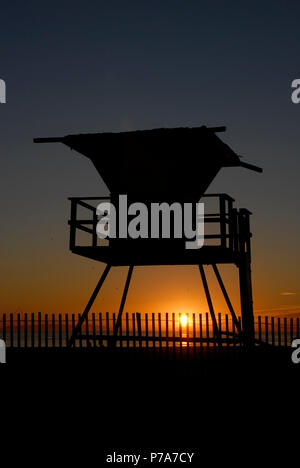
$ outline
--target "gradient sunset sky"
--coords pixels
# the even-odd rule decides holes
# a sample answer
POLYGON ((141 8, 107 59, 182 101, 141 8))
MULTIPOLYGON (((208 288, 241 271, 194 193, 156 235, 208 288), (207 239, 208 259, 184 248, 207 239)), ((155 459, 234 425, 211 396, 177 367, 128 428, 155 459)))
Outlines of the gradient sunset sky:
MULTIPOLYGON (((0 104, 1 212, 0 248, 1 252, 0 312, 81 312, 105 265, 71 254, 68 249, 69 196, 98 196, 107 194, 107 190, 89 160, 62 145, 33 145, 33 137, 58 136, 74 133, 114 131, 183 126, 227 126, 227 132, 220 137, 248 162, 263 167, 265 173, 259 174, 240 168, 223 169, 210 188, 209 192, 226 192, 236 199, 237 205, 253 212, 251 223, 252 230, 254 310, 258 313, 300 313, 299 282, 299 237, 300 105, 291 103, 291 82, 300 76, 300 5, 299 1, 162 1, 1 1, 0 60, 0 76, 7 84, 7 104, 0 104)), ((204 312, 208 309, 203 296, 199 272, 196 267, 136 268, 126 307, 129 312, 204 312)), ((116 267, 92 309, 96 311, 115 311, 119 306, 126 269, 116 267)), ((235 305, 239 304, 235 267, 220 268, 235 305)), ((216 311, 228 312, 213 282, 216 311)))

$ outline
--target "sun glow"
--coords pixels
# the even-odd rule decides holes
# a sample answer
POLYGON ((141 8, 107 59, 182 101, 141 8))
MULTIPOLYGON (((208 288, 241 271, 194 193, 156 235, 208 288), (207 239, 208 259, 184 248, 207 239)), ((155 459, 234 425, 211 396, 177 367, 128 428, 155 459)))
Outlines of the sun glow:
POLYGON ((180 316, 180 324, 185 327, 186 326, 188 322, 188 318, 186 314, 184 314, 180 316))

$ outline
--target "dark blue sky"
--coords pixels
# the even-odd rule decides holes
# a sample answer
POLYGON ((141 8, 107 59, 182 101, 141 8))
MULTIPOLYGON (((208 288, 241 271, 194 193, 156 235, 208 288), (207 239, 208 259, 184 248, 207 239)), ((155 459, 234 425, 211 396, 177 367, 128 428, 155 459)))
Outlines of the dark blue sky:
MULTIPOLYGON (((300 105, 291 104, 291 81, 300 77, 300 3, 296 1, 140 1, 1 1, 0 57, 0 77, 7 82, 7 103, 0 106, 1 214, 0 242, 4 264, 4 287, 9 293, 15 280, 20 291, 25 271, 32 279, 31 287, 46 288, 47 279, 57 277, 58 271, 43 258, 55 254, 68 272, 76 262, 89 262, 82 259, 71 259, 67 249, 68 196, 102 195, 103 186, 89 161, 61 145, 32 145, 32 137, 55 136, 79 132, 112 131, 161 127, 212 125, 226 125, 228 129, 222 138, 249 162, 264 167, 263 176, 240 169, 229 169, 218 176, 210 190, 227 192, 237 199, 239 204, 253 211, 255 288, 258 298, 271 291, 268 298, 257 303, 267 307, 275 290, 274 307, 297 306, 299 264, 299 137, 300 105), (48 272, 41 287, 40 270, 46 268, 48 272), (297 294, 280 298, 280 291, 291 291, 297 294)), ((24 294, 16 298, 8 297, 3 301, 6 308, 24 307, 24 294)))

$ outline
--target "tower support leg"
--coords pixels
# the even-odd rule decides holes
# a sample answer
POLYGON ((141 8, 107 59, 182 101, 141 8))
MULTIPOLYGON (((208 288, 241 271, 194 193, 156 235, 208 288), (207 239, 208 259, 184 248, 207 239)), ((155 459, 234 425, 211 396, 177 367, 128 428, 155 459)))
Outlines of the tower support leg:
POLYGON ((200 274, 201 276, 205 292, 208 305, 213 325, 214 336, 220 341, 221 339, 220 331, 219 330, 216 319, 212 302, 206 278, 204 270, 203 265, 199 265, 200 274))
POLYGON ((120 328, 122 317, 122 315, 124 308, 128 292, 131 279, 134 267, 134 265, 130 265, 129 268, 123 293, 117 318, 114 329, 114 344, 116 343, 116 339, 120 328))
POLYGON ((242 333, 240 323, 237 318, 232 305, 224 284, 216 264, 212 264, 212 266, 221 289, 226 302, 229 310, 231 314, 233 323, 237 330, 240 337, 242 333))
POLYGON ((253 305, 252 288, 251 273, 251 269, 250 262, 247 255, 245 254, 241 256, 239 264, 239 271, 240 291, 241 309, 242 321, 243 335, 245 344, 249 346, 253 346, 255 337, 254 324, 253 305))
POLYGON ((110 270, 111 266, 110 264, 106 265, 105 269, 100 278, 90 298, 88 303, 83 312, 72 334, 68 343, 68 347, 72 347, 74 344, 78 334, 80 331, 82 326, 99 292, 110 270))

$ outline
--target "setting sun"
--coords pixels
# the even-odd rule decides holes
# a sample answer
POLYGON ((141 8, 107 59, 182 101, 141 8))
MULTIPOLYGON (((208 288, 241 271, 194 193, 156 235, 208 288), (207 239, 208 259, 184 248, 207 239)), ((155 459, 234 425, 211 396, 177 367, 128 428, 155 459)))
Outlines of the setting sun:
POLYGON ((186 314, 182 315, 181 315, 180 319, 180 323, 182 326, 186 326, 188 322, 188 318, 186 314))

